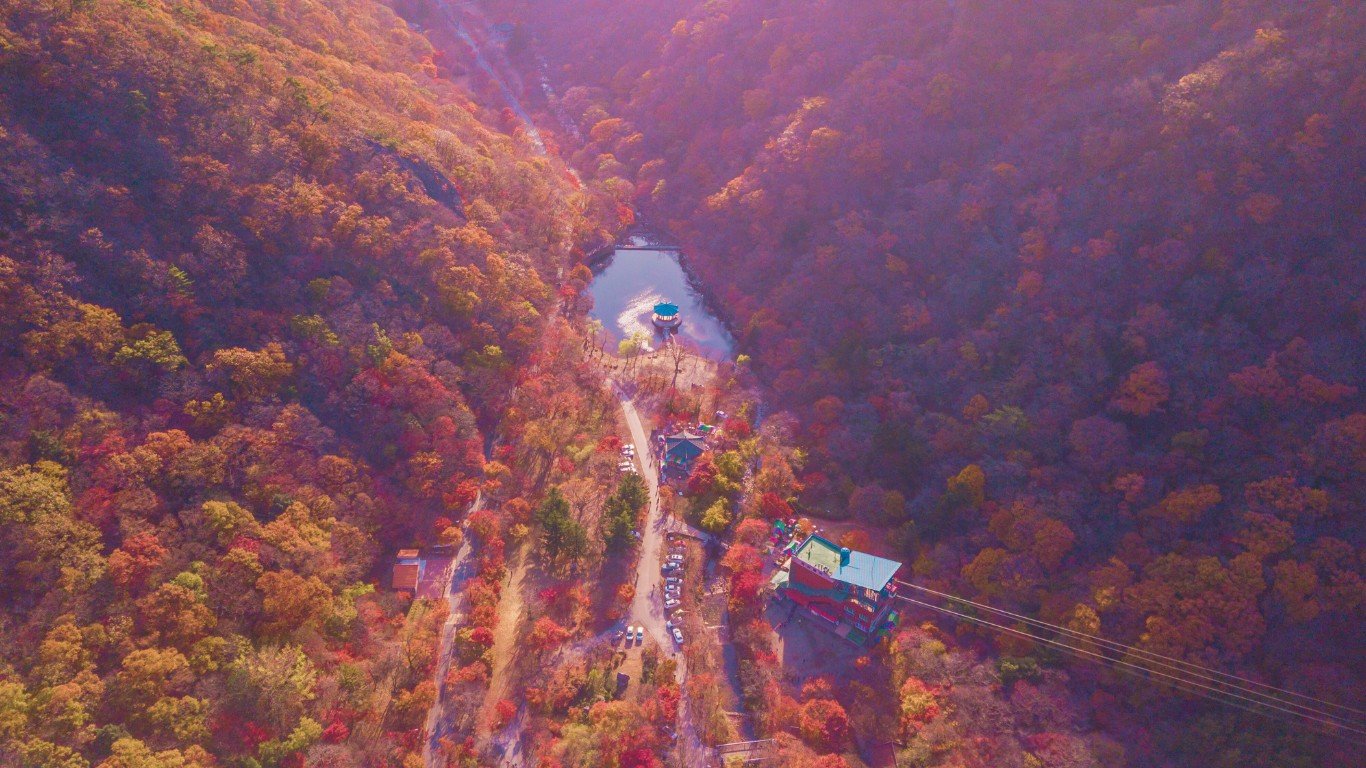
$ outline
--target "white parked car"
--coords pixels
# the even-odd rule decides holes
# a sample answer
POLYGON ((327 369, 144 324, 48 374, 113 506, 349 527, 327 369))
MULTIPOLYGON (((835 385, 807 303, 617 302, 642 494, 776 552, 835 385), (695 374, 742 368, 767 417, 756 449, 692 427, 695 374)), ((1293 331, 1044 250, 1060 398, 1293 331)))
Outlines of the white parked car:
POLYGON ((669 598, 665 600, 665 608, 673 608, 681 604, 679 599, 673 598, 669 598))
POLYGON ((674 627, 672 630, 672 635, 674 640, 677 645, 681 646, 684 642, 682 633, 680 628, 674 627))

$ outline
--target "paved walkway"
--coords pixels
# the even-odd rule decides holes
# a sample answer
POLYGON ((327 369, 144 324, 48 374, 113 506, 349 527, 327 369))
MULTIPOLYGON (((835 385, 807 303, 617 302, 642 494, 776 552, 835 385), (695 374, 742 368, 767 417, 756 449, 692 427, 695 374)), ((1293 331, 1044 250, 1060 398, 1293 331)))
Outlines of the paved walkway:
POLYGON ((658 476, 649 439, 634 403, 624 391, 617 389, 617 394, 635 446, 641 474, 650 492, 649 512, 642 536, 634 596, 627 618, 627 624, 643 626, 665 654, 677 661, 676 678, 681 690, 678 745, 683 763, 690 768, 713 765, 715 761, 713 751, 703 742, 688 713, 685 681, 687 672, 684 657, 667 632, 665 625, 667 619, 662 604, 660 557, 666 534, 672 527, 662 513, 658 476))
POLYGON ((649 510, 642 534, 634 597, 627 615, 627 624, 643 625, 660 646, 666 650, 674 648, 672 639, 667 635, 663 607, 659 597, 663 576, 658 572, 666 525, 661 510, 657 469, 654 465, 648 438, 634 404, 626 395, 619 393, 622 410, 635 445, 641 475, 649 491, 649 510))

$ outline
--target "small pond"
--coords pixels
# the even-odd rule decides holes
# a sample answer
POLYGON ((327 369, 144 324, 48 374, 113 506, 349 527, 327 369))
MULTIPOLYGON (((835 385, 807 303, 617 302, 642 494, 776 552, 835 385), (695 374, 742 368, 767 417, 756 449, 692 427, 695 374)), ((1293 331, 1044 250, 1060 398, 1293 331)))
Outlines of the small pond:
POLYGON ((663 338, 650 322, 655 304, 666 302, 677 305, 682 323, 676 334, 685 345, 713 359, 729 358, 733 354, 734 342, 725 328, 707 309, 704 299, 693 286, 679 261, 677 251, 648 248, 647 244, 634 239, 594 267, 595 277, 590 287, 594 305, 591 315, 602 323, 611 347, 634 334, 642 334, 647 349, 658 348, 663 338))

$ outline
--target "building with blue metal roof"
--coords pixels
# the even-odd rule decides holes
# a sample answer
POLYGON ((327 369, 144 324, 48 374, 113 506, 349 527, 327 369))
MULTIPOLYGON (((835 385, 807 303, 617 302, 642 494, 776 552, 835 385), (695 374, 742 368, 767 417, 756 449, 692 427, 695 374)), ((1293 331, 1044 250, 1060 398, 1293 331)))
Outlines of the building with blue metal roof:
POLYGON ((795 549, 784 578, 775 578, 774 585, 781 596, 791 599, 834 627, 838 634, 861 645, 890 630, 897 620, 892 608, 896 589, 893 579, 902 566, 900 562, 839 546, 821 536, 812 534, 795 549))

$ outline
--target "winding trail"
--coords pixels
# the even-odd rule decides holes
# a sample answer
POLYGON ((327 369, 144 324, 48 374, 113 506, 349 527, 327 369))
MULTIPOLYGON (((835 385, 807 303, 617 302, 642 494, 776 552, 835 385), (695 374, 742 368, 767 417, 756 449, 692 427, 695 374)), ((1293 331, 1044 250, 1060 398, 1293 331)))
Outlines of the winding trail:
POLYGON ((484 726, 492 721, 497 701, 509 697, 511 666, 518 653, 515 647, 520 637, 520 630, 526 611, 524 588, 531 559, 528 543, 523 542, 513 554, 508 565, 508 574, 503 584, 498 609, 498 620, 494 632, 494 642, 490 652, 493 662, 488 689, 478 722, 477 740, 489 744, 504 766, 522 766, 521 739, 527 716, 526 701, 519 701, 515 717, 502 730, 483 733, 484 726))
POLYGON ((450 724, 445 712, 445 679, 450 670, 455 632, 464 617, 464 592, 453 592, 453 585, 458 582, 462 584, 472 575, 471 546, 467 540, 461 546, 448 568, 444 593, 449 609, 449 614, 442 628, 435 677, 437 696, 427 716, 424 732, 427 736, 423 744, 423 764, 428 768, 438 768, 442 765, 438 748, 440 739, 448 731, 450 724))
MULTIPOLYGON (((546 156, 546 147, 541 135, 532 118, 507 80, 494 66, 486 55, 476 39, 470 32, 450 2, 437 2, 437 6, 452 30, 471 50, 476 64, 489 78, 497 86, 512 112, 523 122, 527 136, 539 155, 546 156)), ((471 10, 469 3, 460 3, 461 9, 471 10)))
MULTIPOLYGON (((445 708, 446 698, 445 679, 450 669, 455 631, 464 618, 464 591, 455 592, 456 584, 462 586, 472 575, 469 558, 471 547, 467 539, 459 549, 445 576, 444 596, 449 608, 449 615, 442 628, 435 677, 437 696, 428 713, 425 724, 422 756, 424 768, 442 768, 443 762, 439 747, 440 739, 450 730, 450 721, 445 708)), ((437 0, 435 5, 454 34, 469 47, 476 65, 498 88, 510 109, 524 125, 526 135, 538 155, 547 156, 546 146, 536 124, 507 80, 494 66, 451 2, 437 0)), ((526 705, 522 703, 512 723, 500 734, 493 735, 493 743, 499 750, 506 750, 503 760, 521 765, 520 736, 527 717, 526 705)), ((469 508, 465 518, 483 507, 482 493, 469 508)), ((524 562, 517 581, 510 587, 519 593, 525 568, 524 562)), ((459 2, 460 10, 473 13, 477 11, 470 2, 459 2)), ((496 692, 491 684, 490 694, 496 692)), ((484 453, 490 453, 487 444, 484 453)))

